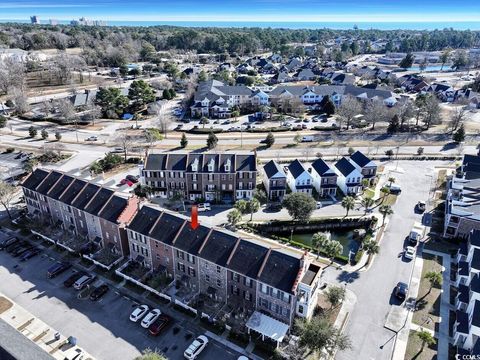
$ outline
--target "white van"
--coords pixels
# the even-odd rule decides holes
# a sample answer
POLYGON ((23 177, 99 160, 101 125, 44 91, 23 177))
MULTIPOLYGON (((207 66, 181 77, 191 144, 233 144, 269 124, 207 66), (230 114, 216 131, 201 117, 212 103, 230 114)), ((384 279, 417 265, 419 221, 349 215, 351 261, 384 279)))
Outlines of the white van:
POLYGON ((313 142, 314 140, 314 136, 310 135, 306 135, 308 136, 303 136, 302 138, 302 142, 313 142))

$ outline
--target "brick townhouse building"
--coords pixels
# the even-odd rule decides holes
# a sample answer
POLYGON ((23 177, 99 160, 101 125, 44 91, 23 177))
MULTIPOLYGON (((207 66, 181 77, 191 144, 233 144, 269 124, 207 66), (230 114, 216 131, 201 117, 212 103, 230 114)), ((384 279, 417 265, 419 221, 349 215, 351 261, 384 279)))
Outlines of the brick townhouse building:
POLYGON ((165 198, 171 198, 178 195, 185 199, 193 201, 200 199, 208 201, 218 200, 230 203, 240 199, 252 199, 255 189, 257 172, 255 155, 226 153, 162 153, 160 154, 149 154, 146 158, 144 164, 140 165, 140 174, 142 184, 150 186, 153 190, 155 195, 165 198))
POLYGON ((23 191, 29 216, 40 218, 47 221, 54 226, 59 227, 67 232, 92 241, 102 247, 111 248, 113 252, 127 256, 129 248, 125 228, 138 207, 138 198, 134 197, 127 198, 117 194, 112 190, 95 183, 84 180, 71 175, 54 170, 50 171, 40 169, 36 169, 28 176, 22 184, 23 191))
POLYGON ((188 220, 181 216, 150 205, 143 205, 128 227, 128 234, 131 258, 154 270, 166 270, 180 285, 188 287, 195 292, 204 294, 217 301, 242 310, 249 314, 259 311, 290 326, 295 315, 302 316, 310 316, 316 303, 320 268, 307 263, 304 256, 293 255, 286 249, 274 248, 259 240, 243 239, 232 233, 204 226, 192 229, 188 220))

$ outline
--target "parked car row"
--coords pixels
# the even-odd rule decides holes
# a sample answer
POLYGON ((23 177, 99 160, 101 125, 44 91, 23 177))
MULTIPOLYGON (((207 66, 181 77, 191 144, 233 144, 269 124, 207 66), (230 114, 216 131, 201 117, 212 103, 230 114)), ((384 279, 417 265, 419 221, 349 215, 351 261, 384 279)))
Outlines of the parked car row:
POLYGON ((19 258, 20 261, 25 261, 39 254, 40 253, 40 249, 24 241, 20 241, 18 238, 11 236, 13 237, 8 237, 3 239, 0 243, 0 250, 4 250, 8 253, 15 257, 19 258))
POLYGON ((139 182, 139 178, 138 176, 130 175, 130 174, 125 177, 125 178, 120 181, 119 185, 127 185, 130 187, 139 182))
POLYGON ((162 313, 160 309, 151 309, 146 305, 140 305, 132 311, 130 317, 130 321, 135 322, 141 321, 141 326, 149 331, 150 335, 156 336, 160 334, 171 322, 171 318, 168 316, 162 313))

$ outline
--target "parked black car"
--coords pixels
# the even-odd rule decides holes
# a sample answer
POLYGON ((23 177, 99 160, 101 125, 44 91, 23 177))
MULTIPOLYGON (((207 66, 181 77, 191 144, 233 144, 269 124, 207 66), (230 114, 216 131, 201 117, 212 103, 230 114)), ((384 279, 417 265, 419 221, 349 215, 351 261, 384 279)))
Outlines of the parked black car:
POLYGON ((99 299, 108 292, 109 288, 106 284, 103 284, 95 289, 90 295, 90 299, 91 301, 95 301, 99 299))
POLYGON ((69 262, 58 262, 53 265, 47 270, 47 277, 49 278, 53 278, 57 276, 68 269, 72 266, 69 262))
POLYGON ((133 183, 138 183, 138 181, 139 181, 137 176, 132 175, 128 175, 124 178, 132 182, 133 183))
POLYGON ((0 250, 4 250, 6 248, 10 245, 17 243, 19 241, 18 238, 14 237, 10 237, 3 239, 0 243, 0 250))
POLYGON ((87 275, 87 273, 83 271, 80 271, 73 274, 64 281, 64 286, 68 288, 68 287, 72 287, 74 283, 78 280, 83 276, 87 275))
POLYGON ((399 282, 395 288, 394 293, 394 294, 397 298, 403 302, 406 298, 406 296, 408 292, 408 286, 406 283, 400 282, 399 282))
POLYGON ((23 247, 27 245, 27 243, 23 241, 18 241, 20 242, 16 242, 6 247, 6 251, 9 253, 13 253, 15 251, 19 248, 23 247))
POLYGON ((14 257, 18 257, 25 253, 25 252, 30 250, 33 249, 33 246, 27 244, 27 245, 24 246, 16 249, 16 250, 12 252, 12 256, 14 257))
POLYGON ((40 253, 40 249, 35 247, 23 253, 20 257, 20 261, 25 261, 35 256, 40 253))

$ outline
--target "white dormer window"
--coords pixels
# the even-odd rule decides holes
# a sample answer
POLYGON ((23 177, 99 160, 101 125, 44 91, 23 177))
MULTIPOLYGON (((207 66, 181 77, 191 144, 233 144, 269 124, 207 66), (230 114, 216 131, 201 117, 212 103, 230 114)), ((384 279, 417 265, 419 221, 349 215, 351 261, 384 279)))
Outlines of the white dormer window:
POLYGON ((214 170, 214 161, 215 160, 211 159, 208 164, 208 170, 209 172, 213 172, 214 170))
POLYGON ((191 167, 191 168, 193 172, 197 172, 198 170, 198 163, 199 163, 198 159, 196 159, 192 162, 191 167))
POLYGON ((228 159, 225 164, 225 172, 230 172, 231 166, 231 161, 232 160, 228 159))

